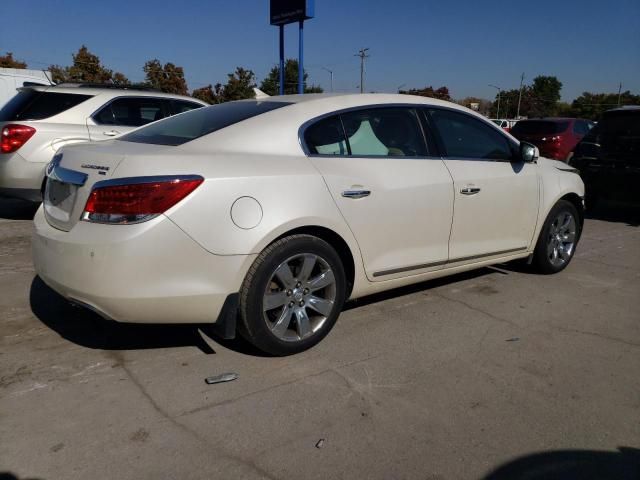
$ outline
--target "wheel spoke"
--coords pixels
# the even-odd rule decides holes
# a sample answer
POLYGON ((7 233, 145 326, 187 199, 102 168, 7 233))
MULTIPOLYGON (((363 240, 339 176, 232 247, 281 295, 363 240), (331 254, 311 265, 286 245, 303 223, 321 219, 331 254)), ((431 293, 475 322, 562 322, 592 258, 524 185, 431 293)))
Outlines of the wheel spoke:
POLYGON ((573 243, 575 240, 575 232, 566 232, 563 236, 562 240, 563 240, 564 243, 573 243))
POLYGON ((272 329, 273 334, 277 336, 278 338, 282 338, 287 330, 290 324, 292 313, 291 309, 287 308, 284 308, 281 314, 273 326, 272 329))
POLYGON ((282 282, 285 288, 293 288, 295 285, 295 280, 292 272, 290 267, 286 261, 277 268, 275 272, 275 276, 282 282))
POLYGON ((300 308, 296 310, 297 328, 298 334, 301 339, 305 338, 307 336, 311 333, 311 328, 310 321, 305 308, 300 308))
POLYGON ((314 296, 310 296, 308 299, 308 306, 317 312, 321 314, 326 317, 330 316, 333 306, 333 302, 325 299, 314 296))
POLYGON ((300 281, 304 282, 308 280, 315 266, 317 261, 317 257, 315 255, 307 254, 303 256, 303 262, 298 278, 300 281))
POLYGON ((335 282, 335 278, 331 269, 326 271, 310 280, 309 279, 308 285, 309 289, 313 292, 319 290, 328 286, 335 282))
POLYGON ((263 310, 267 311, 283 306, 287 302, 288 298, 285 291, 281 291, 277 292, 270 292, 264 295, 263 304, 263 310))
POLYGON ((564 231, 569 228, 570 225, 573 219, 572 215, 568 213, 566 213, 560 227, 561 230, 564 231))

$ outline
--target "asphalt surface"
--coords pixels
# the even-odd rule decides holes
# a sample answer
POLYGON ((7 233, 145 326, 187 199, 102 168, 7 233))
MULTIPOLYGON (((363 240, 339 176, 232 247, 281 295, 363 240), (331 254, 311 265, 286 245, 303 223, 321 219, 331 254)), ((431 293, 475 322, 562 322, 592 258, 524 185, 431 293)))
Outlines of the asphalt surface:
POLYGON ((572 478, 640 479, 640 216, 637 210, 608 207, 586 221, 584 234, 572 264, 557 276, 538 276, 509 265, 483 269, 350 303, 330 335, 313 350, 288 358, 264 358, 241 342, 221 342, 194 326, 140 326, 109 323, 67 304, 34 276, 30 254, 30 206, 0 199, 0 479, 328 479, 523 479, 572 478), (226 372, 240 374, 234 382, 206 385, 205 377, 226 372))

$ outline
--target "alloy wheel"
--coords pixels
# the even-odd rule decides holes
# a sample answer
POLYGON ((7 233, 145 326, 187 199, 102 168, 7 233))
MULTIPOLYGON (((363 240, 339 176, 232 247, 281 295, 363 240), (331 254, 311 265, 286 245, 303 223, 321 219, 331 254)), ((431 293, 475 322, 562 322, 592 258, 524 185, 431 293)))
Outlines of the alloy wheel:
POLYGON ((562 266, 569 261, 574 251, 576 239, 576 221, 573 214, 567 211, 561 211, 551 224, 549 230, 547 242, 547 254, 550 262, 554 267, 562 266))

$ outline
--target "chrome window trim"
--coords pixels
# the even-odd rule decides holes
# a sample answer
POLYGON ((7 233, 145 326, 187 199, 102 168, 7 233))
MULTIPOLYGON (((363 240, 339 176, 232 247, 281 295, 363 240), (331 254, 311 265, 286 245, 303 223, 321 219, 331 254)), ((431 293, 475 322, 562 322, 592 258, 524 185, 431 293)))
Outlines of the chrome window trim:
MULTIPOLYGON (((350 107, 322 114, 304 122, 298 129, 298 141, 305 155, 310 158, 358 158, 413 159, 434 159, 441 160, 440 155, 413 156, 368 155, 336 155, 311 153, 308 148, 304 139, 304 135, 309 127, 322 120, 334 116, 338 116, 355 111, 364 110, 390 108, 408 108, 415 110, 418 127, 424 136, 424 132, 419 115, 419 109, 427 105, 419 103, 383 103, 381 104, 373 104, 350 107)), ((423 140, 428 151, 430 146, 423 135, 423 140)))

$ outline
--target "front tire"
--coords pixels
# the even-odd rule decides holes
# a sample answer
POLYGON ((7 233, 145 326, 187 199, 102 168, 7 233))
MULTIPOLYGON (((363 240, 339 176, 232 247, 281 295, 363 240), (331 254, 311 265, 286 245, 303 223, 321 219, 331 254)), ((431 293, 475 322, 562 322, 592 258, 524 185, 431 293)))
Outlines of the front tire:
POLYGON ((573 257, 581 232, 578 211, 572 203, 561 199, 551 210, 542 228, 534 251, 532 264, 537 271, 544 274, 551 274, 560 272, 568 265, 573 257))
POLYGON ((279 356, 295 354, 310 348, 323 339, 335 324, 345 301, 346 281, 344 269, 340 258, 334 249, 322 239, 309 235, 292 235, 278 240, 267 247, 257 258, 247 274, 240 293, 240 332, 249 342, 268 354, 279 356))

